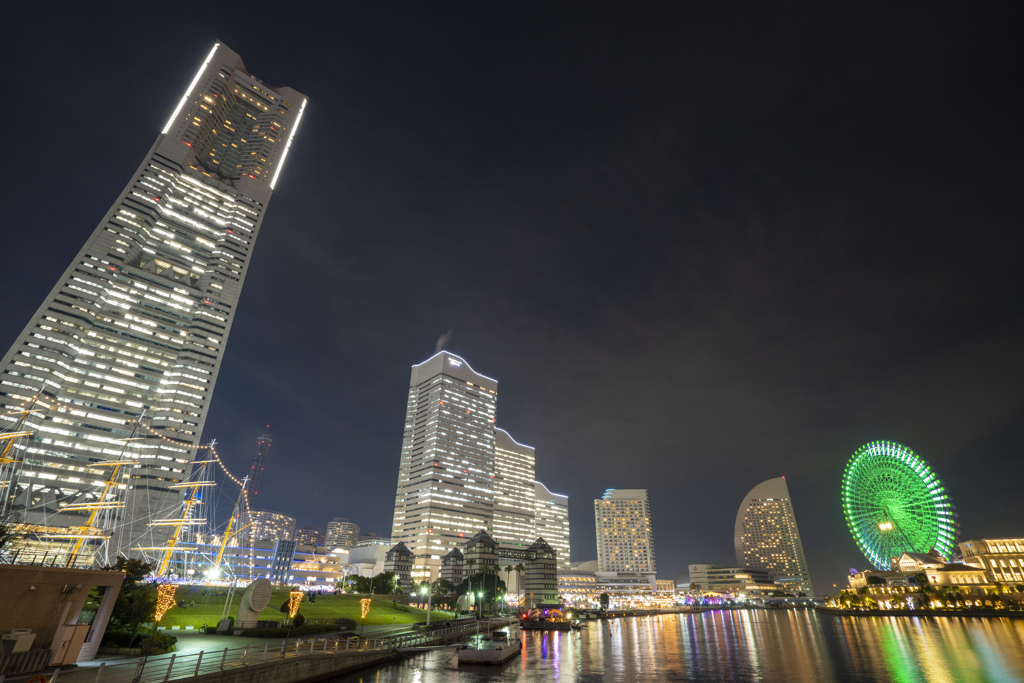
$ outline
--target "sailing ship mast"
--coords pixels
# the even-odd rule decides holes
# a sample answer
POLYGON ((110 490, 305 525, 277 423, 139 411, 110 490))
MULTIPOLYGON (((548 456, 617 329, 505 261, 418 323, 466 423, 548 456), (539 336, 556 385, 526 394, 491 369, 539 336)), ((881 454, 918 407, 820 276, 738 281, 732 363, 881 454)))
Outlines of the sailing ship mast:
POLYGON ((165 546, 151 547, 138 547, 137 549, 145 551, 164 551, 163 557, 155 574, 156 577, 163 577, 167 570, 183 529, 187 527, 193 527, 206 524, 206 518, 193 517, 195 506, 204 504, 202 489, 215 486, 215 481, 207 479, 207 467, 216 460, 205 460, 194 463, 201 465, 195 480, 172 485, 171 489, 187 489, 186 498, 182 505, 181 518, 153 520, 148 526, 174 526, 173 534, 165 546))

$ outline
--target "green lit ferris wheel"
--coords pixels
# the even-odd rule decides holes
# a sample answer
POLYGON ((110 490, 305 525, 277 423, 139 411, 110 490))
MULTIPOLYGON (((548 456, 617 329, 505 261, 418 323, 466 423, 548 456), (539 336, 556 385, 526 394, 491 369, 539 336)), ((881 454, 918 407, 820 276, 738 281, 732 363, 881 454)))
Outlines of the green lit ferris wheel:
POLYGON ((895 442, 875 441, 860 448, 852 457, 845 470, 842 486, 843 508, 848 527, 860 549, 871 563, 880 570, 891 570, 891 558, 899 557, 903 552, 928 553, 932 548, 948 560, 952 556, 958 524, 955 508, 942 482, 927 462, 908 448, 895 442))

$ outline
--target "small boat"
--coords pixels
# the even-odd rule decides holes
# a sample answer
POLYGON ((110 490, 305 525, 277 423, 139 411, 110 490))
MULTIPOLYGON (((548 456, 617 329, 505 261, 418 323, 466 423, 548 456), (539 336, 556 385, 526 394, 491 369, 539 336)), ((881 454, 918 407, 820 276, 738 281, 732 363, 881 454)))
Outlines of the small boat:
POLYGON ((491 665, 501 665, 520 655, 522 650, 522 640, 517 632, 512 634, 503 631, 493 633, 489 639, 475 636, 471 637, 467 643, 457 650, 458 664, 491 665))

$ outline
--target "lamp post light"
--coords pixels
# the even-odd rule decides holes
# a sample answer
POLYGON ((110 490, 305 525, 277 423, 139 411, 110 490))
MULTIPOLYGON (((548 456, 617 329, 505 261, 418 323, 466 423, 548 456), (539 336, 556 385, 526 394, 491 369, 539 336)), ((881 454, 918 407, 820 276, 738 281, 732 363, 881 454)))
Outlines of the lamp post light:
POLYGON ((431 617, 432 595, 431 587, 429 583, 427 587, 421 587, 421 595, 426 594, 428 598, 427 619, 426 624, 429 628, 431 617))
POLYGON ((478 601, 478 615, 483 616, 483 597, 484 593, 481 591, 477 593, 478 601))

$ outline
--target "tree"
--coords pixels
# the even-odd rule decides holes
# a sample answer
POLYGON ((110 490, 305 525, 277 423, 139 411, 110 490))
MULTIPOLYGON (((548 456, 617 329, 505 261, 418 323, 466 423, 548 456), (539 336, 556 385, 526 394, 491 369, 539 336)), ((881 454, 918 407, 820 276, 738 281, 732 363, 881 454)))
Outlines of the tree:
POLYGON ((111 622, 122 630, 130 630, 129 646, 133 643, 141 624, 154 618, 155 613, 157 593, 155 585, 140 583, 152 572, 153 566, 138 559, 120 557, 113 566, 104 567, 105 570, 122 571, 126 574, 120 591, 111 613, 111 622))
POLYGON ((517 591, 520 593, 524 593, 522 582, 522 572, 525 571, 525 567, 523 563, 518 563, 514 568, 517 574, 517 591))
POLYGON ((609 605, 610 599, 610 595, 606 592, 600 593, 599 599, 602 610, 607 610, 609 605))
POLYGON ((697 592, 698 588, 698 584, 694 583, 696 582, 691 582, 689 585, 689 589, 691 593, 693 593, 697 592))
POLYGON ((506 585, 510 585, 510 575, 514 568, 510 565, 505 565, 504 570, 506 574, 506 585))

